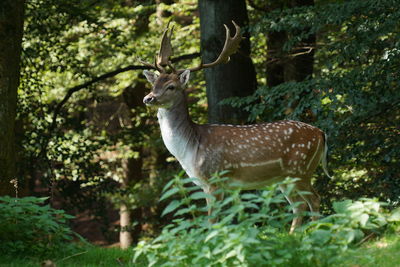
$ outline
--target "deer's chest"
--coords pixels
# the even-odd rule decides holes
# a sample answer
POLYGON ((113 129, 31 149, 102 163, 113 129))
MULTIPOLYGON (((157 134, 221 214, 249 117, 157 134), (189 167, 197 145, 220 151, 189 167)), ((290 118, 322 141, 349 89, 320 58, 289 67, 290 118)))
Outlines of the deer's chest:
POLYGON ((161 131, 162 138, 165 145, 168 150, 179 162, 183 168, 190 177, 198 177, 198 172, 196 171, 195 162, 196 151, 191 141, 191 139, 189 135, 189 131, 184 129, 179 129, 170 122, 159 118, 160 127, 161 131))

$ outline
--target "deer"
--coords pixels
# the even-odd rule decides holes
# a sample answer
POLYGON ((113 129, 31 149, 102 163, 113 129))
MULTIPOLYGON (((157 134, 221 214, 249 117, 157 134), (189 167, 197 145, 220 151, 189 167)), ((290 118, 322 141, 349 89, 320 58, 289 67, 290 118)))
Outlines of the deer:
MULTIPOLYGON (((309 192, 309 194, 294 194, 285 196, 292 208, 295 215, 290 227, 292 233, 302 222, 302 213, 308 209, 318 214, 320 198, 311 183, 311 177, 321 162, 324 173, 329 176, 327 169, 327 138, 325 133, 318 128, 299 121, 285 120, 274 122, 245 125, 219 124, 198 124, 192 121, 189 113, 185 88, 189 81, 190 73, 229 62, 230 56, 236 53, 243 38, 240 27, 232 20, 236 33, 232 38, 229 29, 224 23, 226 35, 225 43, 221 52, 216 60, 210 63, 201 63, 197 66, 185 69, 175 69, 172 65, 170 59, 172 52, 171 38, 172 32, 168 25, 163 34, 159 52, 155 57, 154 64, 139 60, 153 71, 144 70, 143 74, 152 85, 152 91, 143 98, 144 105, 158 108, 157 115, 163 141, 167 149, 178 161, 189 177, 197 177, 197 183, 206 194, 211 194, 217 190, 217 186, 209 182, 214 173, 228 171, 228 180, 224 182, 229 187, 245 190, 261 189, 265 186, 283 180, 288 177, 297 178, 294 189, 298 192, 309 192), (292 205, 299 201, 300 205, 292 205)), ((206 198, 207 204, 210 208, 211 199, 206 198)))

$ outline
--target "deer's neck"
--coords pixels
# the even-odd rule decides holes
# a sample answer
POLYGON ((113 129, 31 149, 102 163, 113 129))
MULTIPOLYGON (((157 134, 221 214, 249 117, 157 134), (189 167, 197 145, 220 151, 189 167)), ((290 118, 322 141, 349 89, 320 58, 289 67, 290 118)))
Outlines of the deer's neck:
POLYGON ((197 152, 199 141, 199 137, 195 125, 190 118, 186 101, 186 97, 182 92, 182 96, 171 108, 159 108, 158 113, 158 118, 161 130, 163 140, 167 148, 178 160, 189 175, 193 175, 189 169, 192 162, 197 152))

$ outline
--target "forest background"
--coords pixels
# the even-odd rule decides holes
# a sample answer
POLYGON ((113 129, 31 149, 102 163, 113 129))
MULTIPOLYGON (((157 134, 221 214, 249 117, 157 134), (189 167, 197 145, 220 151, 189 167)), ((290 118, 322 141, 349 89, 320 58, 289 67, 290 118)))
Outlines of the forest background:
POLYGON ((223 22, 230 26, 232 18, 241 25, 247 38, 229 64, 194 74, 188 88, 191 115, 196 122, 249 123, 287 119, 300 120, 318 126, 328 134, 329 152, 329 166, 334 178, 330 179, 320 173, 316 174, 314 185, 322 197, 323 213, 330 214, 332 201, 345 198, 376 197, 394 207, 399 206, 400 186, 399 162, 400 148, 400 79, 400 6, 397 0, 372 1, 308 0, 253 1, 169 0, 144 1, 124 0, 115 1, 43 0, 4 0, 0 6, 0 195, 25 196, 48 196, 50 205, 75 215, 72 227, 90 240, 103 244, 118 242, 118 232, 122 226, 121 241, 127 245, 147 237, 156 236, 172 217, 160 215, 167 203, 159 202, 162 188, 182 168, 166 150, 162 142, 154 110, 146 108, 142 103, 143 96, 151 90, 141 73, 144 68, 137 58, 151 61, 156 53, 164 26, 170 21, 175 27, 173 40, 175 64, 183 67, 213 60, 220 51, 224 40, 223 22))

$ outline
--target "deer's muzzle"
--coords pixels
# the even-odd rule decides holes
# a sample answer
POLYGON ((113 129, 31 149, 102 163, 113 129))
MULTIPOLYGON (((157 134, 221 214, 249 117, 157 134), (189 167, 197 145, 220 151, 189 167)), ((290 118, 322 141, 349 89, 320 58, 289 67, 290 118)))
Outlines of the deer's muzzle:
POLYGON ((155 103, 156 101, 156 99, 154 95, 153 94, 149 94, 145 96, 143 100, 143 103, 147 105, 150 105, 155 103))

